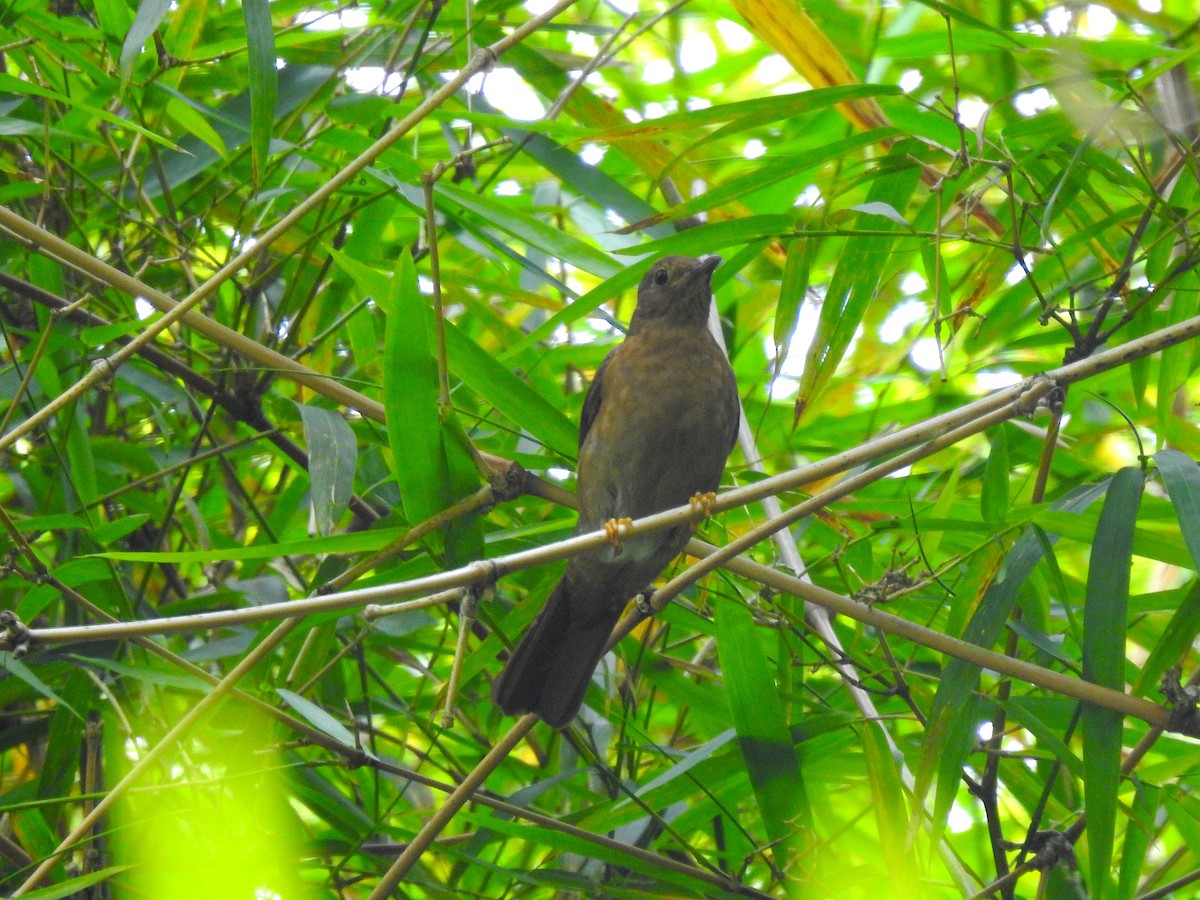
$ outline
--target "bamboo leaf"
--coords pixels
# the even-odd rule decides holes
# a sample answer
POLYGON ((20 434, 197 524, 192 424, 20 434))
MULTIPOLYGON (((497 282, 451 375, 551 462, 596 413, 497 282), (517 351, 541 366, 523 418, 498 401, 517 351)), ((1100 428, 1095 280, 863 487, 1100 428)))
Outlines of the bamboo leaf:
POLYGON ((578 429, 559 411, 453 325, 447 322, 446 329, 447 349, 451 370, 478 394, 562 457, 573 457, 578 439, 578 429))
MULTIPOLYGON (((842 359, 876 291, 895 240, 891 235, 851 237, 830 282, 823 301, 817 330, 809 349, 796 402, 796 419, 800 418, 829 379, 842 359)), ((868 196, 868 203, 884 204, 895 210, 904 209, 919 178, 918 167, 904 163, 915 150, 911 144, 896 145, 888 156, 896 167, 875 181, 868 196)), ((878 226, 878 216, 868 212, 859 212, 860 227, 894 230, 894 221, 878 226), (862 220, 868 217, 873 220, 869 227, 862 220)))
POLYGON ((255 184, 262 184, 270 151, 278 91, 278 79, 276 65, 275 39, 268 0, 242 0, 242 10, 245 22, 249 65, 249 89, 251 110, 250 127, 250 138, 255 184))
POLYGON ((449 478, 442 440, 441 423, 438 413, 439 391, 428 307, 421 297, 412 257, 406 251, 400 258, 393 279, 385 333, 383 394, 387 413, 387 434, 405 515, 410 524, 416 524, 430 517, 442 507, 441 499, 449 478))
POLYGON ((307 404, 297 403, 303 423, 308 451, 311 486, 311 505, 317 532, 324 537, 332 534, 335 524, 347 507, 351 496, 357 458, 357 449, 354 435, 342 417, 333 411, 307 404))
POLYGON ((1192 560, 1192 568, 1200 573, 1200 469, 1194 460, 1177 450, 1166 448, 1155 454, 1154 458, 1173 505, 1184 541, 1192 560))
POLYGON ((796 752, 786 725, 770 665, 762 650, 749 610, 740 604, 724 602, 715 605, 718 646, 726 690, 739 742, 767 832, 778 845, 775 852, 782 866, 792 851, 799 851, 800 823, 811 820, 796 752))
MULTIPOLYGON (((1118 691, 1124 690, 1126 630, 1130 572, 1133 552, 1133 535, 1143 488, 1142 470, 1133 467, 1120 470, 1110 483, 1097 528, 1088 574, 1082 649, 1083 678, 1118 691)), ((1115 832, 1122 749, 1122 714, 1086 703, 1082 710, 1083 763, 1086 793, 1091 895, 1102 899, 1111 893, 1110 872, 1115 832)))

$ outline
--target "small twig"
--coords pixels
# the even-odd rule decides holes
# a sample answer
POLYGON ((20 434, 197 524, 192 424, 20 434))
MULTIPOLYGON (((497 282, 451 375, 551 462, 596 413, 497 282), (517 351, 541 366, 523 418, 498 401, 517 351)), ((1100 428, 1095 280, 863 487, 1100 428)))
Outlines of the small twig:
POLYGON ((382 605, 372 604, 368 605, 363 609, 362 616, 367 622, 373 622, 384 617, 403 613, 419 609, 455 602, 463 597, 466 588, 457 587, 415 600, 394 604, 382 605))
POLYGON ((457 641, 447 688, 441 722, 442 728, 450 728, 453 724, 462 666, 467 652, 467 642, 475 623, 478 598, 476 590, 468 590, 464 594, 459 607, 459 624, 457 641))

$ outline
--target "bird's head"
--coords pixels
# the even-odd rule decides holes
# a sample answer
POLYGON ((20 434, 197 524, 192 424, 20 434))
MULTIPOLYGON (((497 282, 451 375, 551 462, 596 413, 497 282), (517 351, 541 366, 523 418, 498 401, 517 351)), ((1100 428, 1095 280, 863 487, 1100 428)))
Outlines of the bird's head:
POLYGON ((659 260, 652 265, 639 284, 637 306, 628 332, 632 334, 652 321, 664 321, 673 324, 706 324, 712 295, 711 278, 714 271, 722 262, 721 256, 710 254, 698 259, 681 256, 669 256, 659 260))

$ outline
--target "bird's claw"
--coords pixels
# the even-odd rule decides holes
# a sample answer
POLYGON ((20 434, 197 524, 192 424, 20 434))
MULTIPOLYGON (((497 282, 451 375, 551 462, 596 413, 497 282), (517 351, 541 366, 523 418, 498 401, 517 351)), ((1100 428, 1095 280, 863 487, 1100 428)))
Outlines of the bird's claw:
POLYGON ((689 504, 693 510, 702 514, 700 519, 692 520, 691 527, 693 532, 697 530, 700 522, 707 518, 711 517, 716 500, 716 493, 711 492, 696 492, 689 500, 689 504))
POLYGON ((620 553, 621 549, 621 528, 632 526, 632 519, 628 517, 611 518, 603 524, 603 529, 612 548, 616 553, 620 553))

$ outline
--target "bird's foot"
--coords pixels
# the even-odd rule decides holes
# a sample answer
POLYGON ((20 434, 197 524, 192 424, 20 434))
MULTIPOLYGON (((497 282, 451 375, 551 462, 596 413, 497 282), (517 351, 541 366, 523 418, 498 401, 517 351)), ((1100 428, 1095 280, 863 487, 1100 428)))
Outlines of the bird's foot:
POLYGON ((654 614, 654 609, 653 598, 656 591, 652 585, 634 597, 633 603, 638 612, 644 617, 648 617, 654 614))
POLYGON ((716 493, 711 492, 696 492, 689 500, 689 504, 693 510, 702 514, 702 519, 692 520, 691 527, 693 532, 697 530, 700 522, 707 518, 711 517, 716 500, 716 493))
POLYGON ((620 553, 621 549, 621 528, 632 526, 632 519, 628 517, 610 519, 604 523, 603 528, 610 544, 616 553, 620 553))

